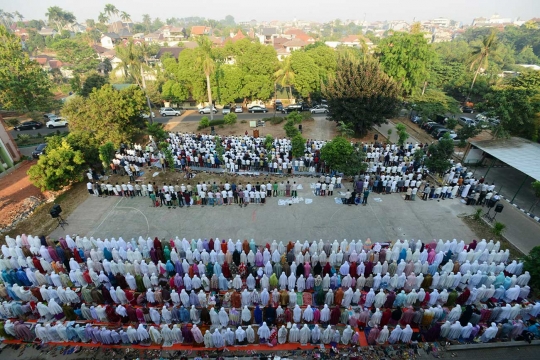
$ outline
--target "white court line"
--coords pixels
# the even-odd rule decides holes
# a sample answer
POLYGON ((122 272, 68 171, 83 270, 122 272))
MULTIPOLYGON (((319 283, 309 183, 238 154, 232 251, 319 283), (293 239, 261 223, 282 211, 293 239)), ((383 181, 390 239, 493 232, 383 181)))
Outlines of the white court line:
POLYGON ((118 205, 124 198, 122 197, 109 212, 107 215, 96 228, 89 233, 88 236, 93 236, 93 235, 102 225, 108 218, 116 208, 118 205))
POLYGON ((146 215, 140 210, 136 208, 132 207, 118 207, 118 209, 133 209, 141 213, 145 219, 147 224, 147 233, 145 238, 148 238, 149 232, 149 222, 146 215))

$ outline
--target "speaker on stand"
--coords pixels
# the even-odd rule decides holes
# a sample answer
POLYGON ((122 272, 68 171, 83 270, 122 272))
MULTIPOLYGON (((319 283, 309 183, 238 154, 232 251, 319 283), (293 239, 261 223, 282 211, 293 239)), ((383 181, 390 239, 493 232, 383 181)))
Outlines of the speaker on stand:
POLYGON ((69 225, 67 221, 64 220, 61 216, 62 209, 61 208, 59 204, 54 204, 50 211, 50 213, 51 217, 57 219, 58 223, 58 227, 59 226, 63 229, 64 229, 64 225, 69 225))

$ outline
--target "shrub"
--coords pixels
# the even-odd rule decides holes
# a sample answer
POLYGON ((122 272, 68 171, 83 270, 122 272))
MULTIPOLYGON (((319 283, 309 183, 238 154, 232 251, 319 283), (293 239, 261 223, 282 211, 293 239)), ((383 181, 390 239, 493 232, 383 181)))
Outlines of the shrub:
POLYGON ((481 208, 478 208, 473 215, 473 219, 477 221, 480 221, 481 220, 482 210, 481 208))
POLYGON ((506 228, 506 225, 500 222, 495 222, 493 229, 494 230, 492 230, 495 235, 501 236, 506 228))
POLYGON ((5 120, 6 124, 11 127, 14 127, 20 124, 19 119, 17 118, 13 118, 11 119, 5 120))
POLYGON ((287 120, 289 120, 293 121, 294 124, 299 124, 302 122, 303 118, 302 114, 299 113, 295 111, 287 115, 287 120))
POLYGON ((284 129, 286 133, 287 137, 292 138, 299 134, 299 130, 295 127, 295 124, 293 120, 288 120, 284 126, 284 129))
POLYGON ((274 137, 273 139, 272 135, 268 134, 269 135, 266 135, 264 143, 265 143, 265 148, 270 152, 273 147, 274 137))
POLYGON ((242 124, 246 124, 247 122, 248 121, 244 119, 239 122, 242 124))
POLYGON ((314 121, 313 114, 310 112, 303 112, 301 113, 303 121, 314 121))
POLYGON ((266 118, 262 121, 269 122, 274 125, 280 124, 286 119, 283 117, 274 117, 270 118, 266 118))
POLYGON ((224 123, 228 125, 234 125, 237 121, 238 116, 234 113, 229 113, 224 116, 224 123))
POLYGON ((22 145, 26 144, 30 141, 31 137, 30 135, 26 134, 18 134, 17 137, 18 143, 22 145))
POLYGON ((209 122, 209 126, 215 126, 222 125, 226 122, 222 119, 217 119, 219 120, 213 120, 209 122))
POLYGON ((200 121, 199 123, 198 130, 206 128, 210 126, 210 124, 209 120, 207 116, 203 116, 200 121))

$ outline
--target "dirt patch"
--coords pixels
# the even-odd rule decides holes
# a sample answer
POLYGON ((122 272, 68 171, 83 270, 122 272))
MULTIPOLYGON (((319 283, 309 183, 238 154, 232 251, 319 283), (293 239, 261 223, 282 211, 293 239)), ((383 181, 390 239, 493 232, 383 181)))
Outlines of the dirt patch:
MULTIPOLYGON (((217 135, 225 136, 236 135, 243 135, 247 131, 249 135, 253 135, 253 130, 259 130, 259 137, 264 137, 271 134, 274 138, 285 138, 286 134, 283 128, 285 121, 280 124, 273 124, 266 122, 264 127, 250 128, 249 120, 243 123, 239 120, 236 124, 232 125, 216 126, 215 131, 217 135)), ((318 119, 304 120, 302 123, 302 136, 307 139, 330 140, 339 135, 335 122, 327 120, 323 118, 316 118, 318 119)), ((208 128, 201 130, 197 130, 199 123, 194 121, 182 121, 165 124, 165 129, 169 131, 178 132, 197 133, 210 134, 212 129, 208 128)), ((363 137, 354 137, 349 140, 355 142, 373 142, 373 135, 378 132, 373 130, 363 137)))
POLYGON ((16 169, 10 173, 0 178, 0 230, 7 227, 23 213, 27 212, 35 202, 30 202, 26 200, 32 198, 38 201, 44 201, 49 198, 49 193, 43 193, 30 182, 27 172, 31 166, 35 164, 35 161, 25 161, 16 169))
POLYGON ((477 220, 471 215, 466 216, 462 216, 462 218, 465 223, 476 235, 479 242, 482 239, 486 239, 486 241, 493 239, 494 242, 499 241, 501 245, 501 249, 504 250, 508 249, 510 253, 510 259, 517 259, 522 258, 524 254, 503 236, 498 236, 493 233, 493 228, 481 219, 477 220))

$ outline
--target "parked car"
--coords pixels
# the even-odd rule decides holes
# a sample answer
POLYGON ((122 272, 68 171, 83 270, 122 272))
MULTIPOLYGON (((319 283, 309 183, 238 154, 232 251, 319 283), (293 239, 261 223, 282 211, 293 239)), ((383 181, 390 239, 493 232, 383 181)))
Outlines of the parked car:
POLYGON ((491 126, 496 126, 500 124, 500 120, 497 118, 489 118, 488 121, 489 122, 491 126))
POLYGON ((429 134, 433 134, 434 132, 445 128, 443 125, 439 124, 434 124, 436 125, 431 126, 428 131, 429 134))
POLYGON ((50 129, 58 127, 64 127, 68 126, 68 122, 66 119, 59 117, 55 117, 57 118, 53 118, 46 123, 46 127, 50 129))
POLYGON ((314 114, 318 114, 322 113, 323 114, 327 114, 329 111, 327 107, 324 107, 320 105, 317 105, 311 109, 310 110, 311 113, 314 114))
POLYGON ((17 126, 14 127, 14 130, 18 131, 25 130, 35 130, 40 128, 44 125, 42 123, 35 121, 26 121, 17 126))
POLYGON ((482 113, 480 113, 475 116, 475 118, 476 120, 481 121, 486 120, 488 119, 486 115, 482 113))
POLYGON ((463 125, 465 126, 468 125, 476 126, 476 122, 472 119, 467 117, 462 117, 464 116, 460 117, 459 118, 458 122, 463 125))
POLYGON ((169 116, 178 116, 182 113, 179 111, 169 107, 164 107, 166 108, 161 108, 160 113, 162 117, 169 116))
POLYGON ((287 106, 282 109, 282 113, 287 114, 295 111, 299 112, 302 111, 302 108, 300 104, 292 104, 287 106))
POLYGON ((32 153, 32 157, 37 159, 38 158, 43 154, 45 154, 45 150, 47 145, 46 143, 41 143, 43 144, 39 144, 32 153))
MULTIPOLYGON (((454 141, 454 145, 455 144, 460 141, 460 140, 457 134, 450 134, 450 138, 454 141)), ((439 142, 441 140, 445 138, 442 136, 438 138, 439 142)))
POLYGON ((281 101, 282 100, 276 100, 274 106, 276 111, 282 111, 283 107, 283 105, 281 101))
POLYGON ((260 113, 258 112, 264 113, 268 112, 268 109, 265 108, 258 105, 255 105, 248 109, 248 112, 253 113, 260 113))
POLYGON ((463 106, 462 109, 461 109, 463 113, 469 113, 473 114, 474 113, 474 109, 470 107, 466 106, 463 106))
MULTIPOLYGON (((144 119, 148 119, 150 118, 150 114, 148 113, 141 113, 141 117, 144 119)), ((151 114, 152 118, 155 118, 155 114, 152 110, 151 114)))
POLYGON ((206 106, 200 109, 199 110, 199 114, 210 114, 211 110, 215 115, 218 112, 216 108, 214 107, 206 106))
POLYGON ((446 123, 448 119, 448 117, 443 115, 436 115, 436 122, 440 123, 441 124, 446 124, 446 123))
POLYGON ((225 105, 222 110, 222 113, 223 115, 228 114, 231 112, 231 106, 229 105, 225 105))
POLYGON ((444 128, 440 128, 442 129, 438 129, 433 132, 432 135, 435 139, 441 138, 444 134, 449 133, 452 138, 452 135, 457 136, 457 135, 455 132, 455 131, 444 128))
POLYGON ((431 121, 426 121, 428 122, 424 122, 421 126, 422 129, 427 130, 428 128, 428 126, 433 125, 438 123, 431 121))
POLYGON ((240 105, 236 105, 234 109, 234 112, 237 113, 242 113, 243 111, 243 107, 240 105))
POLYGON ((410 119, 413 123, 418 124, 422 118, 421 116, 417 115, 412 115, 410 118, 410 119))
POLYGON ((50 120, 59 116, 56 115, 51 113, 48 113, 43 115, 46 121, 50 120))

